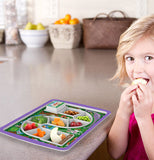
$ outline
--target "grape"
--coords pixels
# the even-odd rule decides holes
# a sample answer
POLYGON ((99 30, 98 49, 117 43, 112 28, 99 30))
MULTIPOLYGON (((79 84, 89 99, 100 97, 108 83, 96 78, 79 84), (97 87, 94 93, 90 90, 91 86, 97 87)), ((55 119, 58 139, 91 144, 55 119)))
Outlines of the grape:
POLYGON ((86 121, 90 122, 90 118, 87 116, 78 116, 77 119, 86 121))

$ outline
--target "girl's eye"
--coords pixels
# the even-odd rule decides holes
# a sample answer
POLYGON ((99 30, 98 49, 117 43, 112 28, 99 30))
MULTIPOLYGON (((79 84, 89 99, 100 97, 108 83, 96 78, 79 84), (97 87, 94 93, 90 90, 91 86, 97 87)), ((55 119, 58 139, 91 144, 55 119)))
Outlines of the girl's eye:
POLYGON ((129 56, 130 57, 125 57, 125 60, 128 61, 133 61, 135 59, 133 57, 129 56))
POLYGON ((145 60, 152 60, 154 58, 151 56, 145 56, 145 60))

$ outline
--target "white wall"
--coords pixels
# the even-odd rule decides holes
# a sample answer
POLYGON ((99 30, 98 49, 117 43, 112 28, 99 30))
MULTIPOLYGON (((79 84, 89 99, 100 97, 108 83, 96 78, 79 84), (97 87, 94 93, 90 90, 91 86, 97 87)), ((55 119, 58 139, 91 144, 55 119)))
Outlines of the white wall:
POLYGON ((99 13, 103 12, 108 13, 113 10, 121 10, 127 13, 128 16, 133 17, 140 17, 153 13, 154 9, 154 0, 28 0, 28 9, 28 17, 29 21, 33 21, 34 23, 41 22, 48 25, 48 24, 52 23, 57 19, 62 18, 68 13, 72 15, 72 17, 80 18, 81 22, 83 18, 92 17, 94 17, 99 13), (52 18, 52 11, 54 10, 58 11, 56 18, 52 18), (58 8, 54 8, 53 4, 51 7, 51 3, 59 1, 58 2, 58 8))
POLYGON ((149 14, 154 13, 154 0, 148 0, 148 12, 149 14))

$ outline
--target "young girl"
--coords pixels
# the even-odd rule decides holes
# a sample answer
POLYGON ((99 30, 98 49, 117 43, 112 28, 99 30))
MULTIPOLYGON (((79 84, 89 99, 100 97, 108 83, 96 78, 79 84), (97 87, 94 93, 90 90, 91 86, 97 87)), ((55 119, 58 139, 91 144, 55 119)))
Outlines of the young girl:
POLYGON ((140 84, 129 85, 123 92, 120 99, 119 107, 117 111, 116 116, 110 131, 108 135, 108 148, 110 155, 116 159, 125 153, 124 160, 154 160, 154 97, 154 15, 150 15, 150 16, 142 18, 136 21, 121 35, 117 52, 117 56, 118 68, 113 78, 119 78, 122 85, 127 78, 128 77, 132 82, 136 79, 145 79, 147 84, 138 83, 140 84))

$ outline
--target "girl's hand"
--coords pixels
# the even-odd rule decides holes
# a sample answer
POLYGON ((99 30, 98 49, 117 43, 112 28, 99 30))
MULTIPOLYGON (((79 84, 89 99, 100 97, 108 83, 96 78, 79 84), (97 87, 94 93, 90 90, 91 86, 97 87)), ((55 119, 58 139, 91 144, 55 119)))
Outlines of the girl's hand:
POLYGON ((119 108, 117 114, 123 116, 123 118, 129 118, 130 116, 133 112, 133 108, 132 97, 136 92, 136 90, 138 86, 136 85, 130 85, 129 87, 125 89, 121 95, 120 103, 119 104, 119 108))
POLYGON ((134 111, 135 116, 137 121, 140 120, 145 120, 147 118, 151 117, 153 104, 153 98, 151 90, 145 85, 141 84, 138 84, 138 88, 136 90, 136 94, 133 94, 132 99, 134 111))

